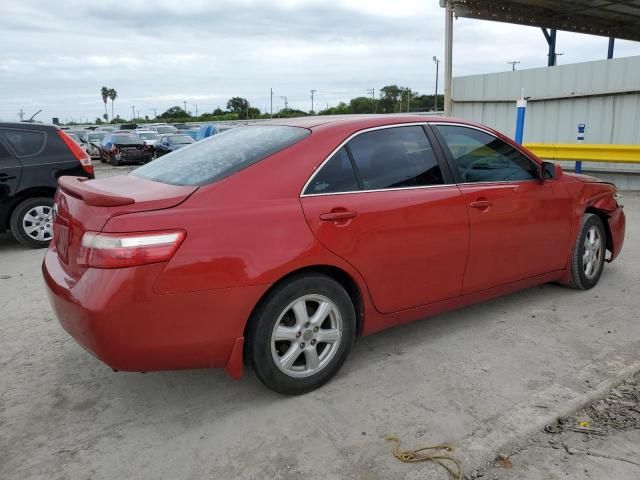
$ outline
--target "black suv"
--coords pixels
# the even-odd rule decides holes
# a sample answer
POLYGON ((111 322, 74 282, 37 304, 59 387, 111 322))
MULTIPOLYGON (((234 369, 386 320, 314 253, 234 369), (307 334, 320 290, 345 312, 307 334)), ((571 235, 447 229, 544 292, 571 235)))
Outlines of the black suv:
POLYGON ((66 175, 94 178, 93 167, 90 157, 81 146, 56 126, 33 123, 0 123, 0 232, 10 229, 14 237, 24 245, 35 248, 46 247, 52 237, 53 198, 57 187, 58 177, 66 175))

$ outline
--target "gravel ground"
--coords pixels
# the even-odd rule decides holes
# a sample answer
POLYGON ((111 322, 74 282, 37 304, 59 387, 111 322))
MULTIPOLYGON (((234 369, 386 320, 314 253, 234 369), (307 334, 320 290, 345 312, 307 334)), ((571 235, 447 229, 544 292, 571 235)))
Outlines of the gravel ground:
MULTIPOLYGON (((0 480, 51 479, 281 479, 445 479, 447 473, 432 464, 403 464, 391 456, 392 445, 382 438, 389 433, 399 435, 405 448, 444 442, 452 444, 468 476, 500 452, 513 452, 519 444, 534 452, 527 439, 540 437, 540 446, 553 437, 577 450, 586 434, 563 430, 561 434, 536 433, 607 394, 610 389, 640 369, 640 248, 640 194, 625 193, 628 224, 625 248, 619 260, 607 266, 598 287, 588 292, 573 291, 554 285, 544 285, 360 339, 339 375, 321 389, 296 398, 283 397, 265 389, 249 371, 242 381, 230 381, 221 370, 137 373, 115 373, 78 346, 59 326, 48 305, 40 274, 43 251, 24 249, 7 234, 0 237, 0 480)), ((540 449, 539 461, 532 461, 528 469, 519 469, 520 455, 510 456, 513 468, 495 474, 516 474, 514 478, 565 478, 574 457, 561 448, 540 449)), ((589 448, 632 459, 638 450, 637 430, 607 432, 608 445, 599 445, 599 436, 591 435, 589 448)), ((637 469, 634 476, 608 476, 594 466, 587 466, 594 478, 640 478, 637 469)), ((584 461, 608 462, 631 469, 636 465, 583 455, 584 461)), ((123 171, 98 164, 98 176, 123 171)), ((589 419, 591 428, 604 429, 601 417, 589 419)), ((623 401, 631 401, 622 386, 623 401)))
POLYGON ((549 424, 539 433, 529 439, 527 443, 514 449, 510 455, 499 454, 489 468, 471 473, 467 478, 471 479, 484 478, 488 480, 545 479, 580 479, 589 478, 598 479, 637 480, 640 476, 640 374, 636 374, 608 392, 606 396, 572 415, 559 418, 555 423, 549 424))

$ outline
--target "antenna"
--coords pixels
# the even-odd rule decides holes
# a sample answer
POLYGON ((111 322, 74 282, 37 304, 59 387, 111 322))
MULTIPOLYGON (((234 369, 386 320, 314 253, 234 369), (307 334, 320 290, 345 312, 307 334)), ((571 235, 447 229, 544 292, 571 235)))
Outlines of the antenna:
POLYGON ((522 62, 518 61, 508 61, 507 63, 512 65, 512 71, 515 71, 516 69, 516 64, 520 64, 522 62))

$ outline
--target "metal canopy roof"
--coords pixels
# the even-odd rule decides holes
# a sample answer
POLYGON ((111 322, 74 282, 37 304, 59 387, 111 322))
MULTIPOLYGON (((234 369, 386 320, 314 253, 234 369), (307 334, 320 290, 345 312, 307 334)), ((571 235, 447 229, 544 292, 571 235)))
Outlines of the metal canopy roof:
POLYGON ((577 0, 573 1, 555 0, 450 0, 456 16, 503 22, 603 36, 636 41, 640 41, 640 0, 577 0))

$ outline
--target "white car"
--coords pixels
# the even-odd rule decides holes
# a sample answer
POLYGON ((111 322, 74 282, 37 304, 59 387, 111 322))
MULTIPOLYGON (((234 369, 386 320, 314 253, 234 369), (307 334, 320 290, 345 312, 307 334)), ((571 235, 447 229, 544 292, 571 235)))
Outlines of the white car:
POLYGON ((160 140, 161 136, 160 134, 154 131, 150 130, 136 130, 136 134, 141 138, 146 145, 153 147, 157 145, 160 140))
POLYGON ((150 125, 149 127, 148 125, 148 130, 155 132, 162 135, 175 133, 179 130, 172 126, 166 125, 150 125))

